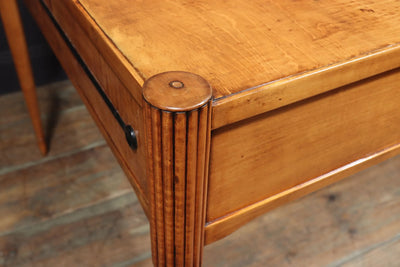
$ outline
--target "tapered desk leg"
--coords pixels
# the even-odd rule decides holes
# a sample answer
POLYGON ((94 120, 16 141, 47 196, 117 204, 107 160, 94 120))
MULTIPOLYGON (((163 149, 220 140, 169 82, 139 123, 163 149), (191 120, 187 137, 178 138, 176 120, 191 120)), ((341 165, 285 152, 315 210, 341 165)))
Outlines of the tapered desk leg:
POLYGON ((0 0, 0 12, 7 38, 14 61, 20 85, 22 89, 29 112, 36 135, 39 147, 43 155, 47 153, 47 148, 42 128, 39 109, 35 90, 35 86, 27 47, 20 16, 16 0, 0 0))
POLYGON ((153 260, 154 266, 201 266, 205 219, 206 194, 210 144, 211 89, 207 82, 200 76, 185 72, 166 72, 152 77, 145 83, 143 91, 145 107, 146 139, 147 147, 147 175, 149 183, 151 216, 150 220, 153 260))

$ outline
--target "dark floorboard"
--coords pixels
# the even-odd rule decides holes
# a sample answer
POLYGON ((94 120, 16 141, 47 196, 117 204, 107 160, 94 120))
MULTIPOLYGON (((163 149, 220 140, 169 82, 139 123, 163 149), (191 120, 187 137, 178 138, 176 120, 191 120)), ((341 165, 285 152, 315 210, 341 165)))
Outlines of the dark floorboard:
MULTIPOLYGON (((149 227, 147 220, 133 191, 123 173, 72 86, 67 80, 39 88, 38 92, 45 126, 50 142, 50 154, 44 158, 39 153, 21 93, 0 96, 0 266, 110 266, 114 267, 135 266, 151 266, 149 227)), ((400 157, 398 156, 292 203, 274 210, 254 220, 228 237, 206 247, 204 255, 204 266, 400 266, 400 157)))

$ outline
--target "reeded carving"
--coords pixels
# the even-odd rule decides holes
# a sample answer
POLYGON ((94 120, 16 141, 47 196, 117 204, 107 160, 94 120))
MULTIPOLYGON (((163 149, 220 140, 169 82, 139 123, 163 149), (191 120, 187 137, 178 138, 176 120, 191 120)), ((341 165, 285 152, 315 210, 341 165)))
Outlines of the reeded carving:
POLYGON ((200 266, 204 234, 206 195, 210 140, 211 88, 203 78, 194 74, 183 72, 167 72, 152 77, 145 83, 144 88, 147 155, 147 175, 150 189, 151 229, 153 261, 155 266, 200 266))

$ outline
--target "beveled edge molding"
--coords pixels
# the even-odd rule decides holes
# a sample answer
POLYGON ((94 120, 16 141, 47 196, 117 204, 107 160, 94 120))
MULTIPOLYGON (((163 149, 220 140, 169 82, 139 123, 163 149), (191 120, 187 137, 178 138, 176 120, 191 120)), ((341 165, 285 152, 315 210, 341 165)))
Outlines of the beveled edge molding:
POLYGON ((225 97, 214 100, 213 107, 213 113, 212 130, 285 106, 305 99, 334 89, 400 67, 400 42, 350 60, 322 67, 322 68, 287 77, 251 88, 225 97))
POLYGON ((144 111, 146 138, 147 177, 149 186, 150 219, 151 239, 153 262, 155 266, 200 266, 204 241, 204 235, 209 157, 210 152, 212 93, 211 87, 206 80, 196 74, 175 71, 157 74, 146 81, 143 87, 144 111))
MULTIPOLYGON (((121 167, 127 175, 129 177, 136 177, 136 176, 132 169, 127 167, 128 163, 123 157, 120 150, 117 147, 115 143, 105 129, 104 123, 100 119, 101 115, 95 110, 89 99, 91 92, 95 92, 96 90, 91 80, 87 76, 83 75, 84 69, 79 64, 70 50, 64 40, 45 8, 40 1, 24 0, 24 3, 46 39, 53 51, 59 51, 56 55, 66 73, 70 77, 73 84, 96 124, 118 160, 121 167), (69 61, 62 60, 67 57, 69 61)), ((149 205, 144 193, 143 189, 138 182, 136 178, 132 179, 128 179, 137 195, 138 199, 142 206, 147 217, 149 213, 149 205)), ((102 104, 101 98, 97 98, 97 92, 95 97, 102 104)))
MULTIPOLYGON (((60 25, 65 29, 65 25, 63 22, 65 18, 69 19, 73 17, 76 24, 81 32, 82 30, 91 43, 108 63, 113 72, 128 90, 137 103, 141 106, 142 100, 142 96, 141 91, 144 80, 139 71, 133 66, 94 20, 85 7, 80 1, 58 1, 40 0, 39 2, 43 3, 51 12, 60 25)), ((25 2, 29 2, 32 0, 22 0, 25 2)), ((71 40, 75 44, 76 46, 76 40, 71 40)))
POLYGON ((400 154, 400 144, 397 144, 371 155, 352 162, 327 173, 277 194, 255 203, 214 220, 206 223, 205 234, 205 245, 212 243, 225 237, 232 233, 252 220, 264 214, 269 211, 306 195, 331 184, 367 168, 399 154, 400 154))

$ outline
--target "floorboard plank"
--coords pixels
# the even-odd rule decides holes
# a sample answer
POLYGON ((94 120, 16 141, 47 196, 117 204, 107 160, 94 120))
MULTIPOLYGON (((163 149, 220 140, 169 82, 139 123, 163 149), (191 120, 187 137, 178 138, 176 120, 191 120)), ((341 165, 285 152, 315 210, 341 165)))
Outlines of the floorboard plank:
POLYGON ((0 105, 2 113, 0 124, 0 174, 4 174, 9 171, 13 171, 22 168, 28 164, 28 166, 72 151, 95 145, 100 145, 105 144, 105 142, 78 96, 76 92, 69 82, 60 82, 53 85, 45 86, 38 89, 40 105, 43 114, 47 114, 43 118, 44 125, 46 130, 45 134, 49 142, 50 149, 49 153, 46 157, 42 157, 37 146, 32 126, 21 93, 16 93, 0 97, 0 105))
MULTIPOLYGON (((206 247, 205 252, 205 266, 265 266, 268 262, 268 266, 329 266, 342 259, 353 253, 361 252, 372 246, 378 245, 400 234, 400 156, 399 156, 346 179, 338 183, 316 192, 297 201, 272 211, 253 221, 232 235, 206 247)), ((389 255, 396 261, 400 263, 400 255, 392 251, 389 255)))
POLYGON ((349 258, 344 261, 332 264, 331 266, 340 266, 347 267, 351 266, 356 267, 375 266, 396 267, 400 265, 400 261, 399 257, 400 253, 400 233, 392 238, 374 246, 360 254, 354 255, 354 257, 349 258), (397 255, 395 258, 394 255, 397 255))
MULTIPOLYGON (((84 106, 80 98, 72 84, 67 80, 38 87, 36 91, 41 112, 41 114, 46 124, 46 118, 49 118, 53 112, 60 113, 71 108, 84 106)), ((20 91, 15 93, 0 95, 0 102, 2 111, 4 112, 0 118, 0 126, 4 127, 3 125, 24 119, 29 117, 29 116, 23 96, 20 91)))
POLYGON ((85 208, 72 214, 68 214, 47 222, 45 226, 37 227, 26 227, 0 237, 0 250, 4 255, 0 264, 6 266, 112 266, 114 263, 130 259, 135 255, 142 255, 150 250, 149 230, 146 217, 143 212, 138 212, 140 205, 133 194, 126 194, 108 201, 85 208))
POLYGON ((52 160, 0 176, 0 219, 0 237, 3 232, 10 231, 23 227, 27 227, 64 214, 73 212, 84 207, 125 194, 134 194, 133 190, 113 157, 109 148, 103 145, 89 150, 52 160))
MULTIPOLYGON (((67 81, 39 88, 39 97, 43 114, 51 139, 51 149, 48 157, 41 157, 35 141, 21 93, 0 96, 0 114, 7 114, 0 117, 0 266, 38 266, 43 267, 66 266, 100 266, 123 267, 127 266, 144 267, 151 266, 149 227, 148 222, 127 180, 70 83, 67 81)), ((400 266, 400 183, 400 155, 294 202, 272 211, 251 222, 233 234, 205 248, 204 266, 280 266, 358 266, 400 266)))

